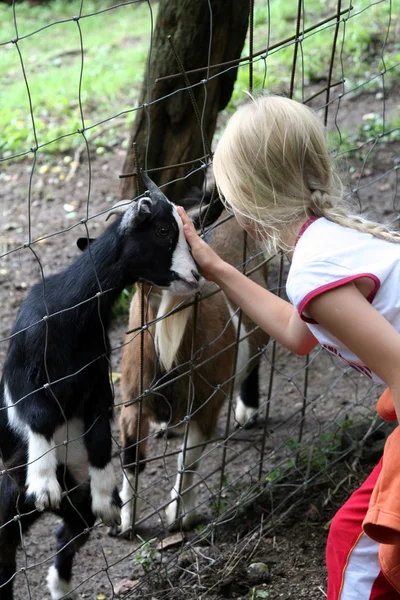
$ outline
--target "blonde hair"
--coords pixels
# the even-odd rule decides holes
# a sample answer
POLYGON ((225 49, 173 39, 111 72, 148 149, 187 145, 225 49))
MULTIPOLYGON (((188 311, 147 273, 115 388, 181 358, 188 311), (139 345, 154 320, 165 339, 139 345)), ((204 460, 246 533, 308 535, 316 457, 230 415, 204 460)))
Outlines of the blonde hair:
POLYGON ((326 140, 324 128, 318 117, 306 106, 293 100, 278 96, 259 96, 240 108, 231 118, 217 146, 213 161, 213 169, 220 194, 239 216, 252 221, 253 228, 265 241, 270 251, 290 250, 285 241, 288 229, 312 216, 323 217, 342 226, 369 233, 379 238, 392 242, 400 242, 400 234, 392 231, 387 227, 351 214, 343 195, 342 183, 335 173, 326 140))

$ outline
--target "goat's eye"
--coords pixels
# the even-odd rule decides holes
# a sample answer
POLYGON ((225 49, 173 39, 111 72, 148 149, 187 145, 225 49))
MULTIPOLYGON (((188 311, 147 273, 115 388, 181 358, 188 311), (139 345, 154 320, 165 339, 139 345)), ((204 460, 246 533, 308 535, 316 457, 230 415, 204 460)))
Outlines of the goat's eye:
POLYGON ((170 227, 166 226, 168 227, 159 227, 157 230, 157 234, 161 236, 166 236, 168 235, 170 231, 170 227))

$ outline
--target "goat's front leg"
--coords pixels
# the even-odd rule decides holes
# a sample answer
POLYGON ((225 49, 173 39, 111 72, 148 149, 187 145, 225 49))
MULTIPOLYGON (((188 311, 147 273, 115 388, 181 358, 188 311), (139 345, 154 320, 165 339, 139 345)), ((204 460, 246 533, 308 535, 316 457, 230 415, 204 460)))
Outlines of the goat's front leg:
POLYGON ((56 509, 60 506, 62 491, 57 478, 57 454, 54 436, 57 426, 60 421, 60 412, 57 404, 42 393, 36 393, 29 397, 19 407, 13 406, 10 393, 6 386, 5 393, 10 395, 10 399, 7 403, 9 407, 9 421, 17 425, 18 430, 24 430, 28 444, 27 470, 26 481, 26 497, 34 503, 37 510, 42 511, 46 508, 56 509))
POLYGON ((182 445, 181 451, 178 457, 178 471, 176 481, 171 493, 171 501, 166 510, 168 524, 171 529, 176 528, 181 522, 184 529, 190 529, 193 523, 195 517, 196 497, 196 490, 187 490, 192 486, 194 477, 203 451, 203 445, 206 441, 206 437, 204 433, 196 422, 192 421, 189 425, 186 448, 182 445))
POLYGON ((53 437, 48 438, 42 435, 29 430, 28 439, 27 491, 27 497, 33 500, 37 510, 42 511, 46 508, 51 508, 56 509, 60 506, 62 490, 56 476, 57 468, 57 459, 55 446, 55 442, 53 437))
MULTIPOLYGON (((134 517, 134 507, 135 485, 136 476, 138 477, 137 490, 140 491, 140 475, 143 471, 145 467, 145 462, 140 462, 136 466, 136 460, 143 461, 146 457, 146 451, 150 425, 149 420, 149 415, 143 406, 141 422, 140 438, 138 441, 138 408, 137 404, 121 407, 120 427, 123 450, 123 483, 121 494, 123 505, 121 513, 121 530, 126 536, 131 530, 134 517)), ((136 503, 136 510, 135 521, 140 509, 140 500, 137 496, 136 503)))
POLYGON ((85 415, 85 444, 88 452, 90 485, 93 513, 101 519, 106 525, 111 526, 120 523, 120 516, 121 500, 118 493, 116 480, 114 470, 111 464, 111 456, 112 442, 110 422, 111 412, 111 408, 105 413, 85 415))

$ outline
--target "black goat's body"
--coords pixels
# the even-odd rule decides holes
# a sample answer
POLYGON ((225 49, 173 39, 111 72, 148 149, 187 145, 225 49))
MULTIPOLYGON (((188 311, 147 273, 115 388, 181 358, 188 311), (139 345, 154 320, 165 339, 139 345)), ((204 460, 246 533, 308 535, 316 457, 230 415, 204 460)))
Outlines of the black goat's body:
POLYGON ((175 207, 156 189, 150 195, 124 208, 124 213, 63 272, 49 276, 34 286, 21 306, 11 333, 9 347, 0 384, 0 452, 5 468, 0 480, 0 600, 12 600, 16 550, 22 535, 45 508, 51 509, 63 518, 64 523, 57 533, 57 554, 47 579, 52 599, 72 598, 71 572, 73 555, 85 539, 97 516, 108 526, 119 522, 121 504, 111 463, 111 422, 113 411, 113 393, 110 382, 110 346, 107 334, 111 319, 112 307, 124 287, 137 281, 139 277, 162 287, 184 292, 197 286, 199 277, 183 233, 183 227, 175 207))
MULTIPOLYGON (((62 273, 53 275, 34 286, 20 309, 13 329, 0 385, 0 454, 9 473, 2 477, 0 492, 0 586, 0 600, 12 598, 12 582, 5 584, 15 570, 15 552, 20 539, 19 526, 12 520, 16 513, 29 514, 20 520, 24 532, 40 514, 34 508, 50 508, 63 517, 64 523, 57 536, 58 555, 47 580, 53 597, 70 591, 72 559, 76 549, 86 541, 85 529, 92 526, 97 515, 110 523, 118 516, 120 500, 112 477, 105 497, 104 490, 91 490, 88 482, 89 468, 96 469, 106 477, 110 475, 111 446, 110 422, 113 410, 113 395, 109 380, 109 361, 110 347, 107 333, 113 304, 125 284, 133 283, 134 277, 127 281, 118 265, 118 246, 113 243, 107 243, 108 253, 102 251, 107 239, 99 238, 89 252, 84 253, 62 273), (46 455, 41 458, 30 456, 30 446, 35 445, 35 439, 49 444, 48 456, 54 453, 57 485, 46 490, 41 479, 49 478, 48 466, 36 469, 29 460, 46 461, 46 455), (93 499, 93 494, 103 494, 101 498, 93 499), (70 540, 77 537, 76 543, 70 544, 70 540), (67 497, 60 497, 66 491, 67 497)), ((115 228, 111 226, 103 235, 108 238, 115 228)))
MULTIPOLYGON (((9 349, 4 365, 1 387, 2 421, 20 435, 22 443, 26 443, 23 433, 23 424, 27 424, 32 431, 50 438, 56 428, 73 418, 84 420, 88 405, 93 400, 96 406, 107 416, 112 409, 112 396, 109 381, 109 361, 110 346, 107 333, 113 304, 126 283, 134 283, 134 278, 129 282, 124 281, 116 263, 117 248, 106 256, 94 246, 90 253, 84 253, 69 267, 63 272, 52 276, 34 286, 21 307, 12 330, 9 349), (99 379, 104 387, 105 403, 93 395, 99 393, 99 379), (15 406, 11 417, 4 419, 10 399, 15 406), (110 272, 116 274, 113 282, 110 272)), ((6 437, 0 436, 0 447, 3 460, 8 461, 11 450, 3 444, 6 437)), ((100 250, 106 240, 100 238, 96 243, 100 250)), ((108 229, 103 236, 110 234, 108 229)))

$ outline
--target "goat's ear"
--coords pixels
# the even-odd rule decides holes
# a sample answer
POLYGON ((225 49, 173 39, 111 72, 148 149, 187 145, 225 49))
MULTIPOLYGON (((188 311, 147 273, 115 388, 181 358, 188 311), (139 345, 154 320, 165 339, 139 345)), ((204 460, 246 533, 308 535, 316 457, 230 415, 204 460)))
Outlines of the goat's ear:
POLYGON ((189 216, 193 222, 194 226, 197 230, 203 229, 211 226, 220 216, 224 210, 224 206, 222 202, 218 196, 208 204, 202 207, 198 206, 189 210, 188 213, 189 216))
POLYGON ((137 227, 150 218, 152 214, 152 200, 147 197, 143 197, 134 204, 130 210, 129 219, 133 228, 137 227))
POLYGON ((78 238, 76 242, 77 246, 82 252, 86 250, 90 243, 91 244, 94 240, 95 242, 95 238, 94 238, 80 237, 82 238, 78 238))

